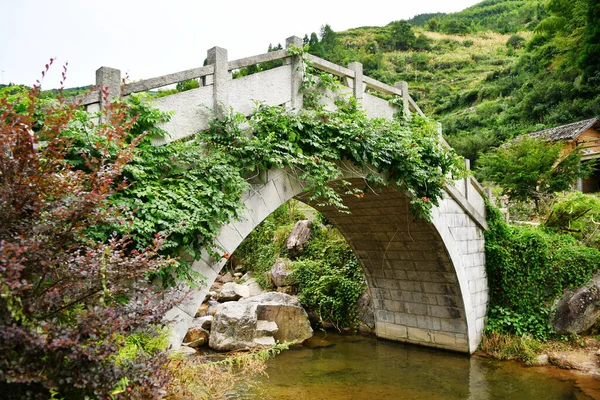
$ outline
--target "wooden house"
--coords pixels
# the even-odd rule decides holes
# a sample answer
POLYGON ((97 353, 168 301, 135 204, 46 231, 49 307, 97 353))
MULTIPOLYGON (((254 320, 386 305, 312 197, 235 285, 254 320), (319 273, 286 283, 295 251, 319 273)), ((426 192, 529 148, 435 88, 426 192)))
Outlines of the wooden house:
MULTIPOLYGON (((563 141, 569 150, 579 146, 582 153, 582 158, 583 162, 595 159, 600 157, 600 120, 597 117, 593 118, 551 128, 540 131, 529 133, 530 136, 544 138, 551 141, 563 141)), ((587 179, 578 181, 577 189, 585 193, 600 192, 600 165, 597 165, 594 173, 587 179)))

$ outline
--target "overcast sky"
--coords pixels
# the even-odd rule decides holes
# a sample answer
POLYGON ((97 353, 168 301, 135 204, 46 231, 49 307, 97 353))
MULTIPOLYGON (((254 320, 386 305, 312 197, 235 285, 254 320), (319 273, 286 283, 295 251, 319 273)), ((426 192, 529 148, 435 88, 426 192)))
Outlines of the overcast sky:
POLYGON ((0 0, 0 83, 17 83, 31 85, 41 76, 40 72, 51 57, 58 58, 57 63, 42 85, 46 89, 58 86, 61 65, 68 61, 68 76, 65 86, 70 87, 94 83, 96 69, 102 66, 118 68, 132 80, 143 79, 201 66, 209 47, 218 46, 228 49, 230 60, 265 53, 269 44, 285 43, 286 38, 294 35, 302 37, 307 33, 318 32, 322 25, 329 24, 335 31, 364 26, 383 26, 394 20, 407 19, 417 14, 435 12, 456 12, 477 3, 477 0, 372 0, 368 1, 308 0, 300 1, 180 0, 0 0))

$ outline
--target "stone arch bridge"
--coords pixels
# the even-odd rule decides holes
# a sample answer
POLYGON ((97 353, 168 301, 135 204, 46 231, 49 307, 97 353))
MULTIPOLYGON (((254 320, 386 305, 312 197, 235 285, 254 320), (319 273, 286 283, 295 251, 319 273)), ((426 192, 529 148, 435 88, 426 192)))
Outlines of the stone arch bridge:
MULTIPOLYGON (((353 196, 343 196, 351 214, 342 214, 331 208, 317 208, 338 227, 354 251, 362 266, 373 302, 377 337, 469 353, 475 351, 481 339, 488 297, 483 232, 487 229, 482 187, 472 178, 467 178, 448 185, 439 207, 434 208, 432 222, 414 221, 410 210, 408 194, 389 186, 380 193, 369 193, 360 199, 353 196)), ((102 66, 96 73, 97 84, 107 89, 108 96, 94 92, 76 99, 90 111, 99 111, 112 96, 145 91, 191 79, 199 79, 201 87, 157 99, 154 104, 163 110, 175 111, 172 120, 163 126, 175 140, 208 128, 209 120, 231 109, 246 114, 252 111, 256 101, 298 109, 302 108, 302 95, 299 91, 303 76, 302 59, 283 50, 231 61, 227 59, 227 50, 215 47, 208 51, 208 65, 168 75, 127 84, 121 89, 120 71, 102 66), (232 71, 245 67, 282 59, 282 66, 232 80, 232 71)), ((315 68, 337 75, 345 85, 334 95, 345 94, 354 96, 370 117, 391 118, 397 111, 423 113, 410 96, 405 82, 390 86, 363 75, 361 63, 352 63, 346 68, 310 55, 305 55, 315 68), (400 97, 399 107, 370 93, 374 92, 400 97)), ((271 170, 242 198, 246 208, 244 218, 222 227, 217 242, 229 253, 233 253, 242 240, 266 217, 289 199, 302 197, 302 184, 289 170, 271 170)), ((171 310, 167 316, 174 327, 174 343, 180 343, 198 307, 226 261, 213 259, 205 252, 202 258, 194 262, 193 268, 207 278, 206 282, 184 303, 171 310)), ((363 174, 348 164, 346 180, 364 187, 363 174)), ((303 45, 301 39, 293 36, 286 41, 286 47, 303 45)))

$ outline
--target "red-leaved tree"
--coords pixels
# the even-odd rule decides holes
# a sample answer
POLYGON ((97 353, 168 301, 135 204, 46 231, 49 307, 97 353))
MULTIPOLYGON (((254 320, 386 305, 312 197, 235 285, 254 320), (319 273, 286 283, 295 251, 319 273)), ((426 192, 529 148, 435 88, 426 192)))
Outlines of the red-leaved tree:
POLYGON ((156 238, 154 248, 143 251, 134 251, 125 237, 114 237, 106 243, 96 243, 85 235, 90 227, 115 221, 119 214, 107 201, 108 197, 127 183, 119 181, 124 166, 135 154, 136 141, 127 140, 133 121, 127 117, 126 106, 117 102, 104 109, 103 122, 86 128, 95 130, 93 137, 102 139, 92 143, 94 151, 80 154, 84 162, 76 168, 69 161, 71 140, 64 133, 78 123, 76 105, 68 105, 61 101, 41 102, 39 83, 26 97, 17 102, 0 99, 0 391, 3 398, 48 397, 50 391, 58 391, 57 398, 119 398, 161 398, 168 378, 165 368, 166 355, 162 352, 148 353, 141 350, 134 356, 116 358, 127 337, 134 335, 148 338, 157 334, 155 324, 159 322, 170 304, 154 300, 159 295, 151 290, 145 277, 170 262, 156 254, 161 241, 156 238))

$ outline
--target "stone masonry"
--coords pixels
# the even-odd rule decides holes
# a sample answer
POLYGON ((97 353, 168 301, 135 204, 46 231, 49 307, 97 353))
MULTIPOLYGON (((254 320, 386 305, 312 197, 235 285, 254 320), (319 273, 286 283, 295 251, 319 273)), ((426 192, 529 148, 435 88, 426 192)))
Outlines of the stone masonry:
MULTIPOLYGON (((448 186, 439 206, 434 208, 432 222, 415 220, 410 210, 409 196, 393 187, 366 193, 364 197, 344 196, 351 214, 342 214, 330 208, 319 208, 341 230, 361 262, 375 308, 376 334, 383 338, 470 353, 476 349, 481 339, 488 296, 483 233, 486 228, 483 190, 473 178, 465 178, 448 186)), ((207 52, 208 65, 120 86, 120 70, 104 67, 97 71, 96 84, 112 96, 150 90, 189 79, 198 79, 201 87, 157 99, 154 105, 163 110, 173 112, 173 118, 162 126, 170 135, 167 141, 180 139, 207 128, 212 118, 222 118, 229 108, 246 115, 251 113, 257 101, 269 105, 281 105, 295 110, 303 107, 303 97, 299 91, 303 76, 302 60, 281 50, 229 62, 226 49, 215 47, 207 52), (283 60, 281 67, 233 79, 232 70, 275 60, 283 60)), ((411 110, 424 115, 408 93, 408 86, 404 81, 390 86, 363 75, 362 65, 353 62, 346 68, 311 55, 305 55, 315 68, 334 74, 347 85, 334 92, 329 92, 324 104, 327 109, 335 109, 334 100, 337 96, 354 96, 369 117, 390 118, 400 110, 408 117, 411 110), (402 98, 402 109, 370 93, 367 89, 402 98)), ((247 209, 242 219, 223 226, 217 240, 224 250, 231 254, 248 234, 265 218, 282 204, 292 198, 303 199, 302 184, 289 170, 273 170, 265 174, 242 199, 247 209)), ((172 345, 179 346, 196 311, 226 260, 212 260, 205 251, 192 267, 206 278, 186 301, 171 310, 166 317, 173 329, 172 345)), ((104 100, 101 92, 96 91, 69 100, 96 111, 102 108, 104 100)), ((348 173, 344 178, 360 188, 365 188, 364 173, 344 164, 348 173)), ((286 47, 302 47, 302 40, 297 37, 287 38, 286 47)))

